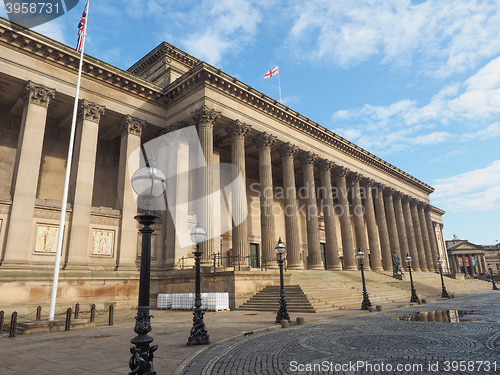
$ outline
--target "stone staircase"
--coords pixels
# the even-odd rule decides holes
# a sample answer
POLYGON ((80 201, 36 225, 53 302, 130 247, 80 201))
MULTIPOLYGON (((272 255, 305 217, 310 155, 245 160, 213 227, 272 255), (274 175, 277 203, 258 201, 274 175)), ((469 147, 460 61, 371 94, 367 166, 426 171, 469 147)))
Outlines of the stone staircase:
MULTIPOLYGON (((357 309, 361 307, 362 297, 362 284, 360 272, 352 271, 295 271, 287 271, 290 275, 290 285, 285 287, 285 293, 289 312, 318 312, 331 311, 339 309, 357 309)), ((368 293, 372 305, 382 305, 392 303, 408 304, 411 296, 411 288, 408 273, 403 280, 392 279, 392 273, 365 271, 365 277, 368 293)), ((415 272, 413 276, 414 285, 419 299, 435 299, 441 296, 441 280, 439 274, 428 272, 415 272)), ((273 311, 279 309, 279 286, 267 286, 238 308, 246 310, 260 310, 273 311)), ((490 290, 492 284, 479 280, 457 280, 445 277, 445 285, 449 294, 461 295, 490 290)))

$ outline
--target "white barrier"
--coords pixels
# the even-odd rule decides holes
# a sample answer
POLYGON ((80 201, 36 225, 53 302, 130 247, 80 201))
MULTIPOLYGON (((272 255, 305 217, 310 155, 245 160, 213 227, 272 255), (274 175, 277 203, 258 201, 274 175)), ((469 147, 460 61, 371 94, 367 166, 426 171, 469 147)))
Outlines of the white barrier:
MULTIPOLYGON (((158 294, 157 303, 157 307, 160 309, 194 309, 194 293, 167 293, 165 294, 158 294)), ((200 307, 204 310, 229 310, 229 292, 213 292, 211 293, 201 293, 202 306, 200 307)))

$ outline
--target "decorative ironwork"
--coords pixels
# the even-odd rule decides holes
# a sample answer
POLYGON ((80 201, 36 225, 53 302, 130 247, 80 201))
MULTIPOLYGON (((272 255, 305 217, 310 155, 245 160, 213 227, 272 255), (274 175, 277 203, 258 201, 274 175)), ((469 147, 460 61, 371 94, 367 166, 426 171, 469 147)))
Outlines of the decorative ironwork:
POLYGON ((280 270, 280 308, 278 311, 275 323, 279 323, 283 320, 287 320, 289 322, 291 321, 289 315, 287 308, 287 303, 285 299, 285 294, 283 274, 283 265, 284 261, 283 257, 281 253, 279 253, 279 257, 278 262, 280 270))

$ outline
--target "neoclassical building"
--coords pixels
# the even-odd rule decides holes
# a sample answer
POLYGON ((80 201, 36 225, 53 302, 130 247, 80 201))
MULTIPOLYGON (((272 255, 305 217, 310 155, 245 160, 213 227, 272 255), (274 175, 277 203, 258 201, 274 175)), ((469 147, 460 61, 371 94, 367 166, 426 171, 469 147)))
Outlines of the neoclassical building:
MULTIPOLYGON (((215 254, 235 260, 236 255, 247 272, 276 257, 274 247, 279 237, 286 243, 288 270, 348 271, 357 269, 355 254, 359 248, 369 255, 368 267, 375 271, 392 271, 392 252, 403 259, 408 252, 412 256, 414 271, 435 272, 438 257, 444 260, 444 269, 449 270, 440 217, 445 213, 428 202, 432 187, 224 72, 181 51, 168 43, 162 43, 126 71, 85 55, 62 256, 60 289, 62 300, 110 298, 117 301, 135 300, 137 291, 139 232, 134 217, 138 211, 130 183, 130 174, 140 166, 129 161, 129 156, 143 144, 180 129, 195 127, 208 169, 193 181, 180 179, 168 188, 189 201, 195 185, 204 194, 211 194, 216 174, 211 172, 213 164, 233 164, 240 171, 247 193, 221 197, 218 203, 204 206, 197 211, 176 212, 176 218, 163 210, 153 238, 152 278, 156 289, 184 262, 188 263, 194 246, 180 247, 173 222, 188 229, 200 221, 213 236, 201 245, 207 264, 215 254), (219 235, 222 208, 241 217, 237 225, 219 235)), ((79 57, 74 49, 0 18, 0 230, 0 281, 2 285, 2 301, 42 301, 49 295, 60 212, 79 57)), ((177 173, 190 169, 191 144, 179 142, 165 163, 177 173)), ((272 275, 256 272, 261 284, 272 275)))

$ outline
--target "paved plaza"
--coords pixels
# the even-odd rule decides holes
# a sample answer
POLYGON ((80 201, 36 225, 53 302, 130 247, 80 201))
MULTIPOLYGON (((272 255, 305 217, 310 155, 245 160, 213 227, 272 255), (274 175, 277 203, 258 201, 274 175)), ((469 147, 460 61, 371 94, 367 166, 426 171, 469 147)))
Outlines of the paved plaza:
MULTIPOLYGON (((344 310, 315 314, 291 314, 292 321, 298 316, 303 316, 307 323, 302 326, 293 325, 286 330, 274 324, 275 313, 242 311, 206 312, 205 320, 212 344, 208 346, 188 347, 186 343, 192 323, 190 311, 153 311, 152 334, 159 349, 155 354, 154 363, 158 375, 197 374, 397 374, 409 373, 422 374, 491 374, 500 372, 500 292, 488 292, 476 295, 371 313, 358 310, 344 310), (460 323, 401 321, 394 318, 420 311, 445 310, 480 310, 475 313, 480 321, 460 323), (395 371, 398 365, 423 366, 421 371, 395 371), (460 371, 459 366, 474 366, 474 370, 460 371), (371 364, 373 372, 366 371, 371 364), (392 365, 394 371, 386 371, 392 365)), ((130 339, 134 337, 133 328, 135 311, 117 311, 114 326, 104 326, 61 332, 26 335, 9 338, 4 334, 0 337, 3 346, 0 352, 0 374, 42 375, 47 374, 69 375, 128 374, 130 339)))

